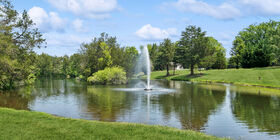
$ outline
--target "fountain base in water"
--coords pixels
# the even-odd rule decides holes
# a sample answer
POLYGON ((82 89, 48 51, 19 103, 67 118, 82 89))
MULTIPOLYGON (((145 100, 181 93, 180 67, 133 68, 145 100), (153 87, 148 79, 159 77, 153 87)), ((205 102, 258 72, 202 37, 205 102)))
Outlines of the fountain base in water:
POLYGON ((150 89, 146 88, 143 90, 148 91, 152 91, 154 89, 150 89))

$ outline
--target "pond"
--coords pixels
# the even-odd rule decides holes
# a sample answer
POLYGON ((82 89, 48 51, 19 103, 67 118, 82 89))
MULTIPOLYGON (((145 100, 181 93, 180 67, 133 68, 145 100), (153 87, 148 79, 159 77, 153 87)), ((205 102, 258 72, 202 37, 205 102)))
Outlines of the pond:
POLYGON ((5 107, 23 110, 28 110, 44 112, 59 116, 92 120, 116 122, 128 122, 168 126, 183 129, 190 129, 212 135, 223 137, 229 137, 235 139, 280 139, 280 94, 279 90, 254 87, 250 87, 236 86, 224 84, 204 84, 174 81, 152 81, 152 83, 164 88, 173 89, 168 92, 164 92, 156 94, 150 92, 127 90, 119 90, 117 89, 129 87, 132 85, 114 86, 90 86, 83 82, 77 81, 74 79, 42 79, 37 81, 33 87, 23 87, 16 90, 4 92, 0 93, 0 106, 5 107))

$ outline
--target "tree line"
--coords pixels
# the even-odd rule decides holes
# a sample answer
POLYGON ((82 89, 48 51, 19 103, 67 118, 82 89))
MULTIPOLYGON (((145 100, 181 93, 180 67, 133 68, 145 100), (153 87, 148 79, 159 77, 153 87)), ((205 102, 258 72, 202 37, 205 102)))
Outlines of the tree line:
POLYGON ((150 44, 147 46, 149 50, 150 55, 153 66, 153 70, 167 70, 166 76, 170 75, 169 71, 171 64, 174 69, 177 65, 181 65, 184 68, 190 68, 191 72, 190 74, 193 75, 195 68, 216 69, 222 69, 226 68, 226 51, 224 47, 215 39, 213 37, 207 36, 205 31, 202 31, 200 27, 193 26, 189 26, 182 32, 180 41, 173 42, 168 38, 163 40, 159 45, 155 44, 150 44))
POLYGON ((96 37, 90 42, 81 44, 79 52, 72 55, 70 57, 66 55, 61 57, 51 56, 47 54, 42 54, 37 56, 35 64, 38 69, 36 75, 40 77, 45 76, 59 75, 64 76, 86 78, 90 76, 94 73, 104 69, 108 67, 114 67, 116 66, 121 67, 125 70, 127 78, 133 76, 134 66, 135 62, 138 56, 138 51, 135 47, 131 46, 121 47, 117 42, 116 37, 112 37, 105 33, 102 33, 97 39, 96 37))
POLYGON ((153 70, 167 70, 167 77, 169 74, 169 68, 171 63, 174 69, 177 64, 190 69, 190 75, 194 75, 194 69, 197 68, 214 69, 237 68, 252 68, 257 67, 280 66, 280 22, 270 20, 269 22, 265 22, 258 24, 253 24, 239 32, 234 41, 230 53, 231 57, 228 59, 226 59, 226 51, 224 47, 217 40, 212 37, 206 36, 206 32, 202 31, 200 27, 192 26, 188 26, 181 34, 180 40, 175 42, 171 42, 170 39, 166 39, 158 45, 156 44, 148 45, 153 66, 153 70))
POLYGON ((239 33, 235 38, 232 49, 231 50, 231 57, 229 60, 229 67, 231 67, 240 68, 240 67, 244 68, 263 67, 279 65, 280 63, 280 22, 275 21, 271 20, 271 21, 258 24, 253 24, 239 32, 239 33))
POLYGON ((0 89, 11 89, 21 85, 29 84, 33 83, 36 77, 47 77, 57 75, 75 77, 86 78, 98 71, 109 67, 118 66, 124 68, 128 77, 132 75, 133 68, 135 59, 138 55, 138 50, 134 47, 121 47, 117 42, 116 37, 112 37, 104 33, 103 32, 99 38, 95 38, 89 43, 82 43, 79 52, 70 56, 57 57, 46 54, 36 54, 33 48, 38 48, 45 47, 46 43, 42 36, 42 35, 34 25, 35 25, 28 15, 26 10, 21 13, 21 14, 15 10, 13 6, 9 0, 0 0, 0 75, 0 89))
MULTIPOLYGON (((51 56, 47 54, 36 54, 33 48, 38 48, 45 47, 46 43, 38 29, 33 26, 35 25, 28 15, 26 10, 20 14, 15 10, 9 0, 0 0, 0 85, 0 89, 8 89, 16 87, 17 85, 30 84, 38 77, 46 77, 58 75, 72 77, 78 77, 82 79, 86 79, 90 77, 95 73, 106 68, 112 68, 116 71, 124 70, 126 77, 131 77, 135 74, 134 69, 139 53, 135 46, 131 46, 121 47, 116 38, 103 33, 98 37, 94 37, 91 42, 81 44, 79 51, 71 56, 66 55, 61 57, 51 56)), ((263 67, 279 65, 280 61, 280 22, 271 21, 258 24, 254 24, 240 31, 233 42, 233 46, 230 52, 231 56, 228 60, 226 57, 226 49, 215 38, 208 36, 200 27, 194 26, 188 26, 182 31, 180 39, 174 42, 167 38, 158 44, 156 43, 147 45, 152 65, 152 70, 166 70, 166 76, 170 75, 170 69, 179 65, 190 70, 192 76, 195 68, 213 69, 238 68, 242 68, 263 67)), ((104 77, 104 72, 99 72, 99 75, 104 77)), ((140 49, 145 47, 141 45, 140 49)), ((110 72, 110 69, 105 70, 110 72)))

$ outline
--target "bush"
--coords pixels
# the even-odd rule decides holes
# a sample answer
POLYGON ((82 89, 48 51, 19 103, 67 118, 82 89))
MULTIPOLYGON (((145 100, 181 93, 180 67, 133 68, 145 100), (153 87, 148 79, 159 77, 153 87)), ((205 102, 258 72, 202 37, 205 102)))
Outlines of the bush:
POLYGON ((30 74, 29 74, 26 80, 24 80, 25 85, 30 85, 34 83, 36 79, 36 76, 32 73, 30 74))
POLYGON ((110 68, 106 68, 103 70, 101 70, 93 74, 92 76, 88 77, 87 81, 90 83, 95 84, 125 84, 127 81, 126 76, 126 72, 122 69, 124 68, 116 67, 112 67, 110 68))

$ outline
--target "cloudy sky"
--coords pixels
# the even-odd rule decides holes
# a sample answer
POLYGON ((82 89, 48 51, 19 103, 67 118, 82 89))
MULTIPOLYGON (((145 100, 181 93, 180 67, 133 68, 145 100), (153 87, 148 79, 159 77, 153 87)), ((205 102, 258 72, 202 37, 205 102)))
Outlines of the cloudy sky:
POLYGON ((13 0, 13 4, 18 11, 27 10, 30 16, 43 34, 47 42, 47 47, 36 51, 39 53, 44 52, 53 55, 61 56, 66 54, 70 55, 77 52, 81 43, 88 42, 94 37, 98 37, 100 33, 105 32, 112 36, 116 36, 121 46, 137 46, 144 45, 155 42, 159 42, 168 37, 175 41, 180 40, 180 35, 186 26, 191 25, 200 26, 203 30, 207 31, 207 35, 215 37, 227 50, 227 55, 229 58, 229 53, 234 37, 244 28, 251 24, 255 24, 266 21, 273 20, 279 20, 280 12, 280 0, 17 0, 13 0))

